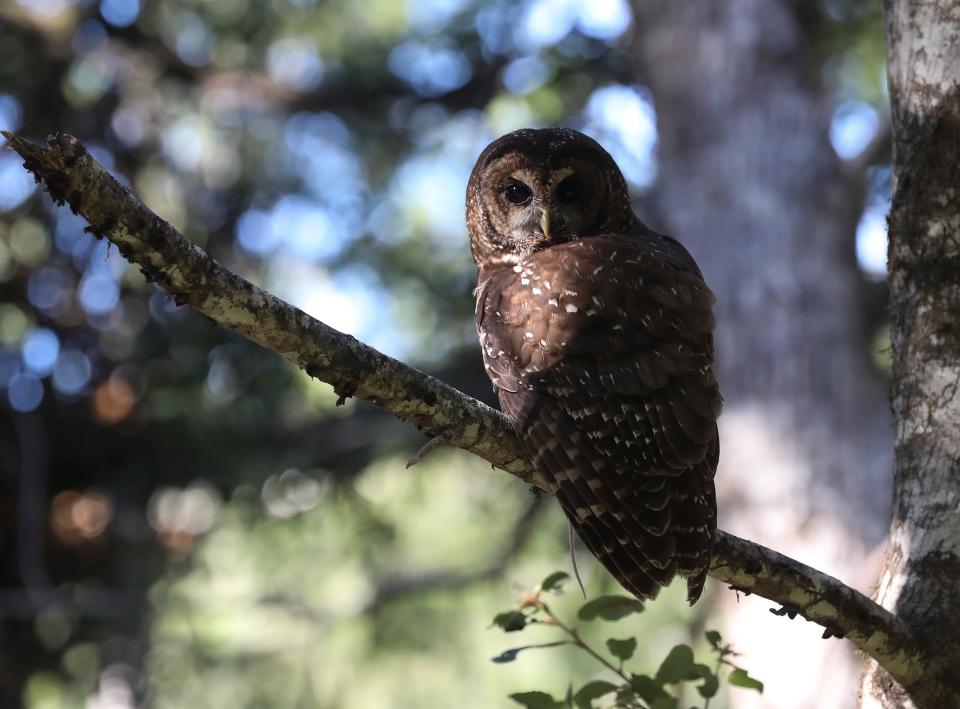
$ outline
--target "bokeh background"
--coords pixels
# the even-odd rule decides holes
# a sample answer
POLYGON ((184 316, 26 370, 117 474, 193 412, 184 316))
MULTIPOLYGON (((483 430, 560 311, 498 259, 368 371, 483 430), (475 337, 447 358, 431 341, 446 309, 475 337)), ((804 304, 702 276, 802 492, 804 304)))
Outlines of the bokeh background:
MULTIPOLYGON (((474 273, 463 223, 463 195, 471 165, 487 141, 520 126, 570 125, 596 137, 620 163, 645 222, 686 242, 719 297, 718 358, 727 407, 722 423, 721 525, 832 572, 869 593, 888 516, 890 437, 886 402, 885 215, 891 186, 880 3, 861 0, 687 2, 606 0, 0 0, 0 127, 39 141, 57 129, 74 134, 151 208, 225 264, 309 313, 492 404, 472 321, 474 273)), ((414 429, 359 401, 336 407, 331 388, 173 302, 66 209, 53 206, 11 150, 0 155, 0 705, 36 707, 495 707, 511 692, 539 688, 559 694, 598 673, 573 651, 530 652, 508 666, 488 662, 512 643, 489 620, 550 571, 567 566, 566 526, 558 507, 466 453, 443 448, 409 471, 403 463, 425 440, 414 429)), ((639 667, 714 626, 745 654, 739 661, 768 685, 766 695, 723 697, 712 706, 852 706, 857 662, 842 642, 819 640, 819 629, 769 615, 768 604, 713 585, 705 602, 688 610, 677 587, 615 634, 640 633, 639 667)), ((615 590, 606 572, 580 556, 589 593, 615 590)), ((570 614, 578 599, 570 593, 556 608, 570 614)))

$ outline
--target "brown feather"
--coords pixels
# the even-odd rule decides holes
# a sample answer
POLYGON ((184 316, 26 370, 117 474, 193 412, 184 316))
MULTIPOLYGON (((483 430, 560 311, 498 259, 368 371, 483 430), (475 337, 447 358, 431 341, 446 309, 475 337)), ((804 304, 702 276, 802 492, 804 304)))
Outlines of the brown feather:
POLYGON ((692 258, 678 242, 649 230, 631 213, 622 178, 607 154, 592 141, 572 131, 526 131, 495 142, 479 159, 468 190, 468 218, 474 255, 480 268, 476 316, 486 369, 534 467, 545 477, 579 536, 621 584, 640 599, 651 598, 678 573, 686 577, 691 604, 701 595, 716 531, 716 502, 713 483, 719 452, 716 418, 722 404, 712 368, 713 297, 692 258), (551 171, 591 160, 610 176, 590 179, 595 189, 606 190, 607 210, 584 204, 583 233, 567 236, 556 243, 536 243, 524 237, 515 243, 497 229, 514 223, 502 215, 500 197, 488 195, 487 182, 520 176, 535 182, 536 189, 552 184, 551 171), (536 152, 546 153, 538 168, 536 152))

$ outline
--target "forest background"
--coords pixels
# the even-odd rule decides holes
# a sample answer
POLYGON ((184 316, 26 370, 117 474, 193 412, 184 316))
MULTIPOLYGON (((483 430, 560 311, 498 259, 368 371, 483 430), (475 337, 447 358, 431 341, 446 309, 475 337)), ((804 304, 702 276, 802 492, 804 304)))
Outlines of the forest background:
MULTIPOLYGON (((39 141, 59 129, 76 135, 155 211, 225 264, 320 319, 493 404, 471 321, 474 274, 463 223, 463 194, 471 165, 486 142, 519 126, 563 124, 586 131, 608 148, 627 176, 642 219, 688 244, 718 296, 718 359, 727 406, 722 422, 721 527, 794 556, 870 593, 889 517, 892 436, 889 428, 884 216, 889 202, 889 143, 882 21, 878 4, 860 1, 683 3, 599 0, 311 2, 307 0, 6 1, 0 2, 0 127, 39 141)), ((488 662, 510 644, 489 622, 526 585, 567 564, 566 525, 557 507, 469 454, 442 448, 407 472, 403 465, 423 436, 373 407, 350 399, 339 408, 331 388, 175 303, 38 189, 14 152, 2 151, 0 162, 0 695, 6 706, 490 707, 504 705, 506 694, 534 687, 563 695, 568 681, 596 674, 576 653, 528 654, 509 666, 488 662)), ((858 662, 842 642, 820 640, 821 628, 770 616, 768 604, 715 585, 692 611, 675 588, 631 623, 651 664, 670 647, 719 626, 767 691, 733 696, 736 706, 852 706, 858 662), (797 686, 797 671, 823 678, 813 689, 797 686)), ((601 567, 581 564, 590 595, 616 590, 601 567)))

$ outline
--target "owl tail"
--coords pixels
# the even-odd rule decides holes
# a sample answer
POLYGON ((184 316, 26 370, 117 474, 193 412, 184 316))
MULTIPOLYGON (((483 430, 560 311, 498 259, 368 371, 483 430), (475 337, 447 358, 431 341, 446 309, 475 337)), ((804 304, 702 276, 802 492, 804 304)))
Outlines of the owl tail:
POLYGON ((654 599, 678 572, 688 578, 688 599, 692 604, 700 597, 707 572, 716 525, 716 510, 713 483, 717 446, 715 439, 708 448, 707 458, 696 465, 672 475, 637 475, 619 471, 596 450, 589 437, 579 431, 565 412, 548 401, 542 401, 531 412, 520 432, 520 438, 534 466, 547 480, 579 537, 622 586, 641 600, 654 599))
POLYGON ((716 511, 716 496, 711 470, 708 478, 704 471, 692 469, 677 479, 673 526, 676 539, 676 554, 678 573, 687 579, 687 599, 692 606, 701 596, 709 570, 712 552, 716 537, 717 522, 716 511))
MULTIPOLYGON (((706 480, 695 470, 690 470, 678 477, 660 478, 669 492, 670 500, 661 512, 658 522, 662 525, 665 518, 669 520, 665 529, 658 535, 652 525, 639 528, 634 519, 626 523, 625 515, 614 510, 609 514, 584 515, 583 498, 558 489, 557 496, 573 528, 594 555, 624 588, 641 600, 654 599, 662 587, 668 585, 676 573, 687 579, 687 601, 692 605, 701 597, 707 575, 716 528, 715 495, 712 478, 706 480)), ((633 514, 635 518, 638 506, 631 504, 633 514)), ((642 490, 636 496, 644 497, 642 490)))
POLYGON ((619 537, 596 517, 581 517, 577 512, 576 504, 571 502, 566 496, 558 491, 557 496, 567 516, 571 526, 580 538, 598 560, 624 588, 640 600, 653 600, 674 575, 672 569, 654 569, 643 555, 641 547, 629 538, 619 537))

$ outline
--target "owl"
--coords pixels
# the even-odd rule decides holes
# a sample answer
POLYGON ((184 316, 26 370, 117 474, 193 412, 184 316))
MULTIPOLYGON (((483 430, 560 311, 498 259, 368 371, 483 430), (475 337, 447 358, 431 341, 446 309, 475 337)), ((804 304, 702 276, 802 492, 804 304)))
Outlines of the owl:
POLYGON ((713 481, 719 455, 717 420, 722 402, 713 369, 713 296, 693 258, 678 241, 649 229, 632 211, 625 180, 611 156, 594 140, 572 129, 517 130, 491 143, 479 157, 468 182, 466 215, 472 253, 478 268, 475 315, 485 369, 529 459, 558 500, 577 535, 622 586, 641 600, 651 599, 678 574, 686 578, 688 600, 692 605, 702 594, 716 532, 716 501, 713 481))

